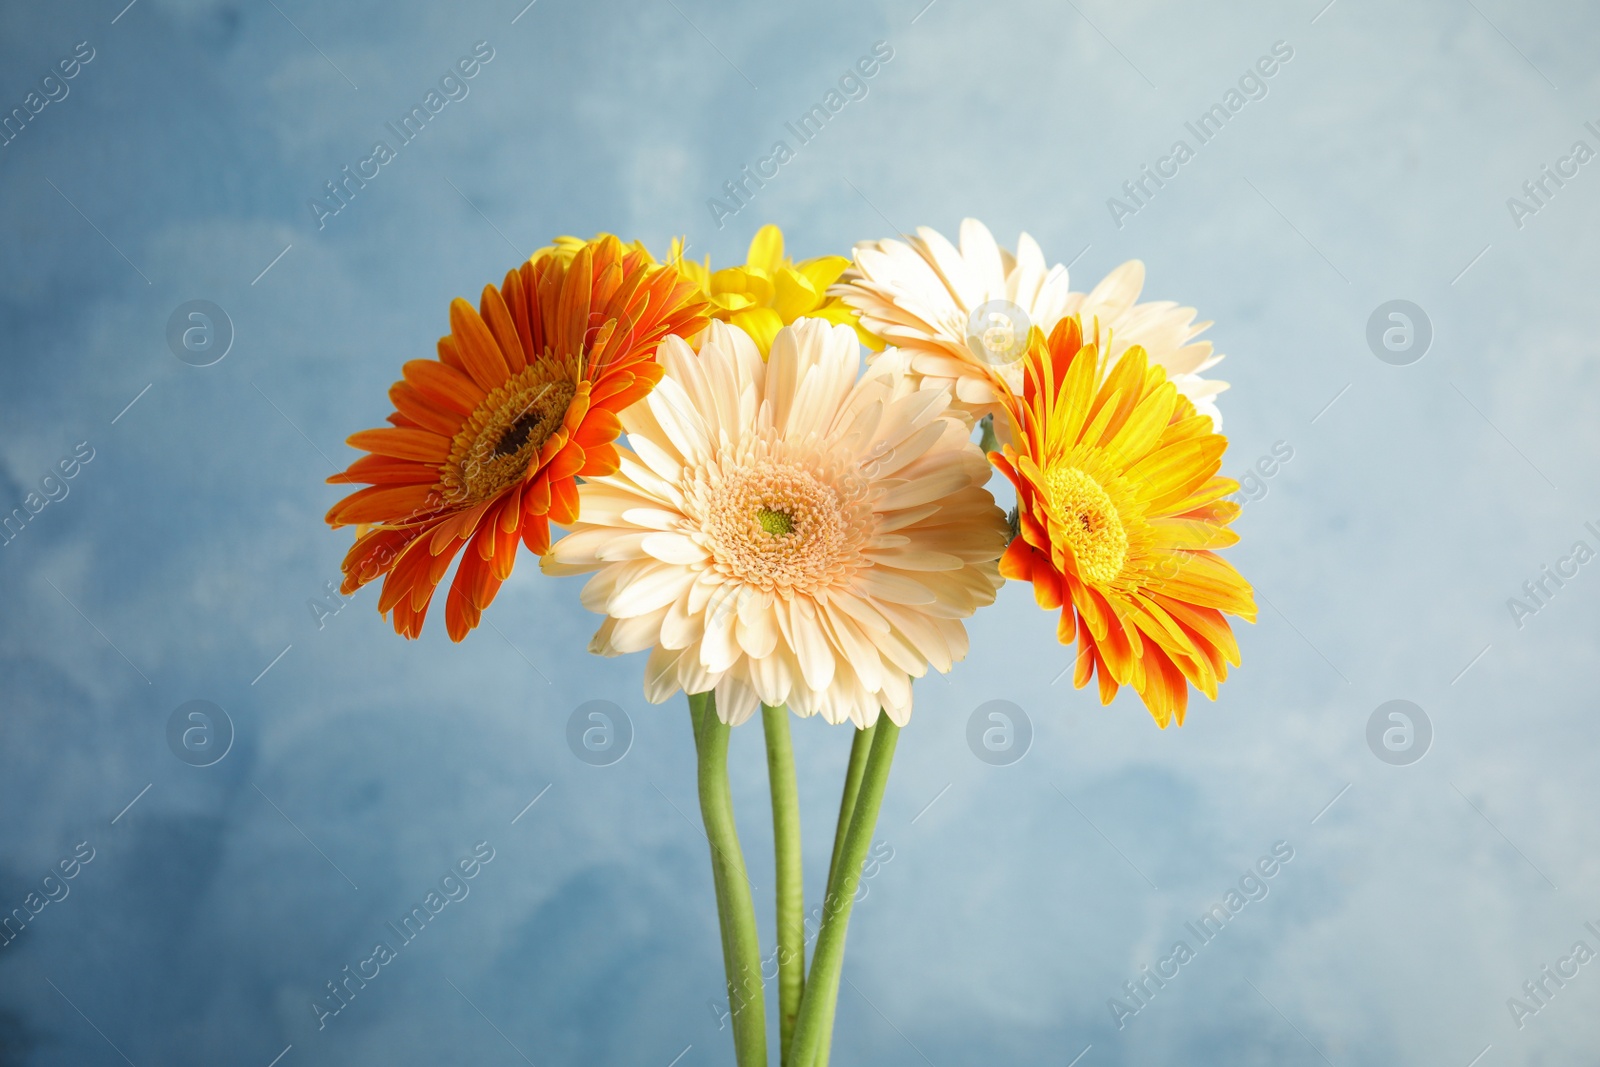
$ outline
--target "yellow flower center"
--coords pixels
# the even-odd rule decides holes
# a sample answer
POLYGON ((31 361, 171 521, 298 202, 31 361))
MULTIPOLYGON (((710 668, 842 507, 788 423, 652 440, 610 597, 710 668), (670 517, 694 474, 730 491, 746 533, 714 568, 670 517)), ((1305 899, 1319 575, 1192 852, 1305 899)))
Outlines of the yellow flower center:
POLYGON ((487 395, 453 439, 450 455, 441 470, 441 484, 449 505, 474 505, 493 497, 527 476, 529 463, 552 434, 562 425, 568 407, 576 392, 574 360, 557 361, 546 358, 532 364, 487 395))
POLYGON ((1086 472, 1075 467, 1057 466, 1047 472, 1045 489, 1046 503, 1063 539, 1071 549, 1076 560, 1080 578, 1090 583, 1103 584, 1112 580, 1120 573, 1127 555, 1129 541, 1126 530, 1114 502, 1103 486, 1086 472))

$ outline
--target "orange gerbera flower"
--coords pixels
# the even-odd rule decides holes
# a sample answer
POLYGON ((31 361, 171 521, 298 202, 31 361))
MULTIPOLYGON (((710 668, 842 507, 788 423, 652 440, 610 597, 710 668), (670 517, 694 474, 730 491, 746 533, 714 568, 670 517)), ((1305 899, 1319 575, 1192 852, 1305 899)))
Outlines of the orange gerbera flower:
POLYGON ((347 594, 384 574, 378 607, 405 637, 418 637, 433 594, 461 548, 469 545, 452 583, 445 608, 447 631, 458 642, 474 627, 513 567, 518 540, 541 556, 550 547, 550 523, 571 524, 580 512, 575 480, 617 471, 618 412, 650 392, 663 373, 652 354, 667 335, 692 336, 708 325, 707 304, 678 272, 604 234, 568 255, 540 254, 507 274, 501 287, 484 286, 478 311, 460 297, 450 305, 450 335, 439 340, 437 359, 410 360, 388 394, 395 406, 390 427, 357 432, 347 442, 370 453, 327 481, 367 485, 338 502, 326 516, 331 526, 364 526, 344 561, 342 591, 347 594))
POLYGON ((1102 703, 1110 703, 1120 685, 1132 685, 1161 727, 1183 722, 1190 682, 1212 700, 1229 664, 1239 665, 1239 649, 1224 614, 1256 620, 1252 589, 1236 570, 1213 551, 1238 540, 1229 527, 1240 506, 1223 498, 1239 490, 1238 482, 1217 475, 1227 441, 1137 345, 1127 349, 1097 389, 1109 345, 1085 344, 1076 316, 1061 320, 1046 342, 1036 329, 1025 358, 1023 395, 1003 397, 1018 442, 989 457, 1017 488, 1017 534, 1000 562, 1004 577, 1032 582, 1037 602, 1044 610, 1061 610, 1057 633, 1062 643, 1080 642, 1073 684, 1081 689, 1096 674, 1102 703))

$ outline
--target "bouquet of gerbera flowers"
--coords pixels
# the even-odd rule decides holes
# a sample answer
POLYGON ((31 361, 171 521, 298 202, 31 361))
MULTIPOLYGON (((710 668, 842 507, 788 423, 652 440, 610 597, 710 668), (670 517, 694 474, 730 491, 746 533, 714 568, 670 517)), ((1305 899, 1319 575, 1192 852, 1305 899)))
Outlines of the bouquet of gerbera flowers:
POLYGON ((560 239, 483 291, 477 309, 457 298, 435 358, 409 361, 391 391, 391 425, 349 438, 365 455, 330 481, 365 485, 332 507, 327 521, 359 528, 344 564, 344 593, 382 576, 378 606, 403 636, 418 636, 438 587, 459 555, 443 612, 450 637, 462 641, 512 571, 520 541, 550 574, 590 573, 581 602, 604 618, 589 647, 601 656, 648 650, 643 691, 656 704, 685 692, 698 756, 698 787, 711 856, 737 1058, 742 1067, 768 1061, 765 997, 755 916, 725 772, 729 731, 760 713, 767 744, 776 850, 780 1062, 797 1067, 826 1064, 849 919, 899 734, 912 715, 912 680, 966 656, 965 618, 992 602, 1004 579, 1028 581, 1064 645, 1076 644, 1074 685, 1096 680, 1103 704, 1130 685, 1162 727, 1183 721, 1191 684, 1211 699, 1239 655, 1226 615, 1255 619, 1251 587, 1215 550, 1231 544, 1237 482, 1218 476, 1225 445, 1215 398, 1227 385, 1200 375, 1218 361, 1189 308, 1139 301, 1143 264, 1125 263, 1088 293, 1075 293, 1026 234, 1013 254, 968 219, 956 247, 936 232, 858 244, 852 256, 790 261, 776 226, 758 232, 745 265, 717 271, 684 260, 676 243, 665 261, 611 236, 560 239), (798 805, 788 712, 854 728, 819 933, 806 959, 798 805), (985 486, 996 468, 1015 486, 1016 508, 1008 518, 985 486))

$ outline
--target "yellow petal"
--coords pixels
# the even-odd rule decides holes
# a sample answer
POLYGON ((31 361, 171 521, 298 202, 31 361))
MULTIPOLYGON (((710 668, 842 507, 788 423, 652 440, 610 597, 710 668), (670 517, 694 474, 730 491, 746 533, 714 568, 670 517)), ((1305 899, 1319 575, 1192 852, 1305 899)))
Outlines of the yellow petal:
POLYGON ((720 318, 729 318, 731 314, 755 305, 757 301, 749 295, 741 293, 720 293, 712 296, 712 301, 718 309, 717 314, 720 318))
POLYGON ((775 297, 772 306, 785 324, 789 323, 811 311, 818 302, 821 293, 814 288, 807 277, 791 268, 785 267, 777 272, 775 278, 775 297))
POLYGON ((770 352, 775 337, 784 324, 777 312, 770 308, 758 307, 736 312, 729 320, 750 335, 765 358, 770 352))
POLYGON ((848 258, 839 256, 823 256, 804 261, 796 265, 796 269, 806 276, 819 293, 824 292, 826 288, 836 282, 851 262, 848 258))
POLYGON ((887 343, 881 338, 871 333, 864 328, 857 312, 838 298, 831 298, 807 313, 809 317, 820 318, 835 324, 847 325, 853 328, 860 343, 864 345, 874 352, 883 352, 887 343))
POLYGON ((738 294, 748 298, 749 302, 761 305, 769 304, 773 294, 773 287, 771 281, 761 274, 743 267, 734 267, 721 270, 712 275, 712 292, 718 296, 738 294))
POLYGON ((774 224, 766 224, 756 234, 750 244, 747 257, 747 264, 770 275, 776 273, 783 263, 784 241, 781 229, 774 224))

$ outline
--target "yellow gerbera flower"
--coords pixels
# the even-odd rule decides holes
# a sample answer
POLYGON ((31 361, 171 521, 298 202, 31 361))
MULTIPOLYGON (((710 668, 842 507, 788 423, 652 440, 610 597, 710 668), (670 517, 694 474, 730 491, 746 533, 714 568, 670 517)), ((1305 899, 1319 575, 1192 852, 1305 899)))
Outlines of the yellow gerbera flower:
POLYGON ((1059 612, 1058 637, 1063 644, 1080 643, 1073 684, 1081 689, 1096 674, 1102 703, 1110 703, 1120 684, 1133 686, 1160 726, 1183 722, 1190 682, 1211 700, 1240 652, 1224 615, 1255 621, 1256 611, 1250 584, 1214 551, 1238 540, 1229 527, 1240 506, 1224 498, 1238 490, 1238 482, 1217 475, 1227 441, 1138 344, 1128 348, 1108 371, 1109 342, 1084 344, 1079 318, 1068 315, 1045 340, 1035 328, 1024 360, 1022 394, 1002 393, 1005 411, 1014 421, 1012 441, 989 457, 1014 485, 1018 495, 1017 534, 1000 562, 1003 576, 1032 583, 1039 607, 1059 612))
MULTIPOLYGON (((859 341, 875 352, 884 350, 884 341, 861 327, 858 314, 842 298, 825 294, 852 263, 847 256, 821 256, 796 263, 784 255, 784 238, 780 227, 770 224, 763 226, 752 239, 744 265, 713 271, 709 255, 700 263, 684 259, 685 244, 682 238, 673 238, 665 261, 698 287, 703 298, 712 304, 712 317, 738 326, 755 341, 764 359, 770 354, 772 343, 780 329, 805 316, 852 327, 859 341)), ((589 242, 569 235, 556 238, 553 244, 534 253, 533 260, 552 255, 567 261, 589 242)), ((636 241, 627 249, 649 254, 641 242, 636 241)))
POLYGON ((859 339, 877 352, 883 343, 860 328, 857 314, 839 298, 825 295, 851 262, 843 256, 821 256, 796 263, 784 255, 784 238, 780 227, 770 224, 763 226, 752 239, 745 264, 711 272, 709 256, 703 264, 682 260, 681 242, 674 241, 669 258, 683 275, 698 283, 713 306, 713 316, 738 326, 753 338, 765 359, 779 330, 802 317, 816 318, 853 327, 859 339))

